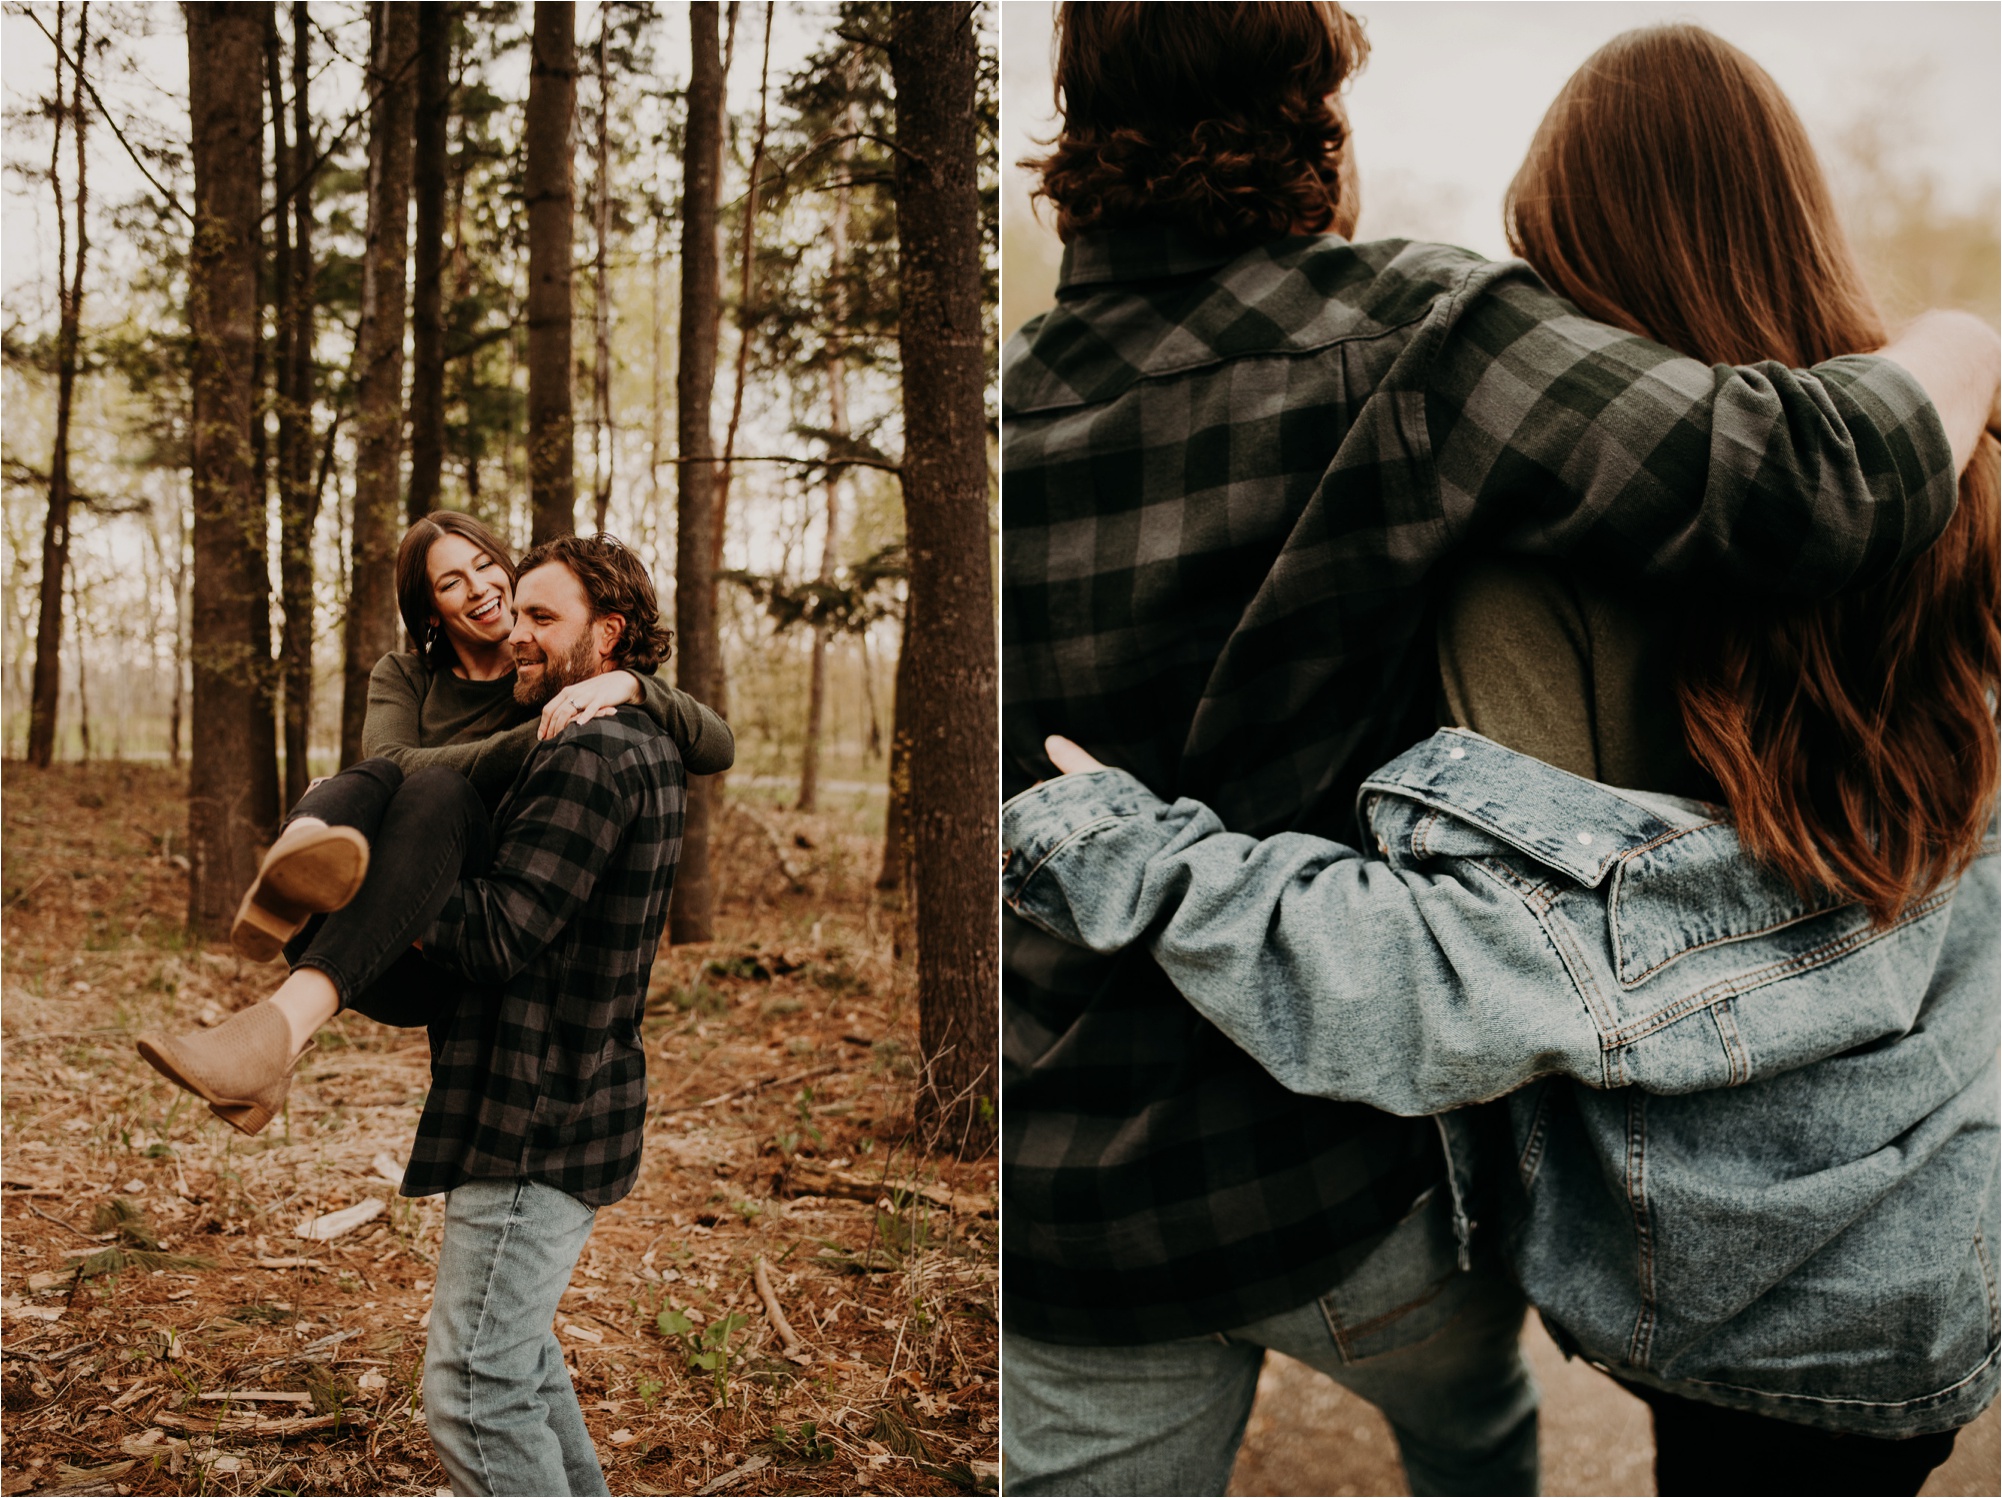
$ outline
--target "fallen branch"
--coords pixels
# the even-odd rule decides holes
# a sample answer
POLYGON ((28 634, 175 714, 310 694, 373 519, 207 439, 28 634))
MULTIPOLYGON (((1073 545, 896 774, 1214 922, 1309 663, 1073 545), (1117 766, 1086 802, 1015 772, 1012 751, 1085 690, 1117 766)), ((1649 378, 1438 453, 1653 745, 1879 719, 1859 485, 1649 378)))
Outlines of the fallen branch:
POLYGON ((61 1227, 77 1236, 94 1243, 101 1241, 97 1236, 79 1229, 60 1218, 54 1216, 29 1203, 28 1207, 29 1211, 42 1218, 61 1227))
POLYGON ((706 1108, 771 1087, 785 1086, 843 1069, 839 1062, 807 1069, 784 1077, 767 1077, 724 1092, 698 1102, 679 1104, 659 1110, 658 1116, 706 1108))
POLYGON ((151 1423, 165 1429, 202 1434, 244 1434, 281 1439, 367 1423, 369 1417, 365 1410, 345 1410, 323 1415, 275 1419, 253 1416, 236 1417, 192 1418, 169 1411, 155 1412, 151 1423))
POLYGON ((754 1282, 768 1319, 781 1340, 788 1355, 800 1352, 805 1345, 783 1313, 771 1282, 766 1261, 762 1254, 755 1261, 754 1282))
POLYGON ((741 1465, 727 1471, 696 1491, 702 1498, 720 1491, 754 1474, 769 1464, 770 1458, 759 1454, 741 1465))
POLYGON ((968 1216, 995 1217, 997 1208, 992 1200, 956 1191, 941 1185, 899 1184, 834 1169, 813 1161, 795 1160, 788 1171, 785 1186, 788 1194, 830 1197, 871 1202, 900 1195, 913 1197, 935 1207, 968 1216))
POLYGON ((793 893, 804 893, 807 888, 802 871, 797 867, 778 829, 754 811, 740 798, 728 798, 725 804, 732 810, 737 811, 761 831, 769 841, 774 859, 793 893))

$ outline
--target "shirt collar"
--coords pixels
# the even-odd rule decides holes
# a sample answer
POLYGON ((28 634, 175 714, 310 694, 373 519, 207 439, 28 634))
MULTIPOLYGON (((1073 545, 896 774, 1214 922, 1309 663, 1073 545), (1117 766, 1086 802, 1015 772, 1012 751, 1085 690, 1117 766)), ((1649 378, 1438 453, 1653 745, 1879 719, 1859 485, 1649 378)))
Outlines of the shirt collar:
POLYGON ((1156 226, 1132 226, 1088 231, 1075 236, 1065 245, 1058 283, 1059 294, 1073 288, 1100 284, 1158 279, 1207 272, 1230 262, 1238 253, 1207 246, 1176 229, 1156 226))

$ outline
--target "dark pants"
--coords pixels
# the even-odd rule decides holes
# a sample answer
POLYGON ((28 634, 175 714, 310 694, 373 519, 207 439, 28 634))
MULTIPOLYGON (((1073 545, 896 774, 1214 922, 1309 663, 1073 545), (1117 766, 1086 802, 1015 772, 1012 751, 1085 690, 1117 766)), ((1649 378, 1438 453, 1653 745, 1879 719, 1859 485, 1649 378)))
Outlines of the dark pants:
POLYGON ((1697 1402, 1638 1385, 1624 1385, 1651 1406, 1656 1443, 1656 1486, 1660 1495, 1764 1494, 1769 1495, 1915 1495, 1931 1471, 1951 1455, 1957 1431, 1895 1439, 1829 1432, 1786 1421, 1697 1402))
POLYGON ((360 831, 372 847, 369 868, 360 892, 343 910, 314 917, 284 951, 290 966, 320 969, 334 984, 342 1006, 399 1028, 426 1025, 450 1012, 458 990, 453 975, 427 961, 411 946, 436 919, 458 879, 485 869, 492 852, 488 812, 468 781, 455 771, 432 768, 407 776, 391 761, 375 757, 348 768, 308 791, 292 812, 360 831))

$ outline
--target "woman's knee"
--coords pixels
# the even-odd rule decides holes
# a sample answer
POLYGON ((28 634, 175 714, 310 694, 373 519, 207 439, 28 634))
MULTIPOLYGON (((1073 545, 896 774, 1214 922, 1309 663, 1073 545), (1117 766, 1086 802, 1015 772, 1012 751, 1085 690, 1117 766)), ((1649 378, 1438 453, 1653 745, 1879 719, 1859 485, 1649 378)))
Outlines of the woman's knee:
POLYGON ((429 821, 446 826, 475 823, 483 826, 487 819, 484 804, 468 779, 456 770, 433 766, 416 771, 405 778, 397 799, 397 811, 406 814, 415 812, 429 821))

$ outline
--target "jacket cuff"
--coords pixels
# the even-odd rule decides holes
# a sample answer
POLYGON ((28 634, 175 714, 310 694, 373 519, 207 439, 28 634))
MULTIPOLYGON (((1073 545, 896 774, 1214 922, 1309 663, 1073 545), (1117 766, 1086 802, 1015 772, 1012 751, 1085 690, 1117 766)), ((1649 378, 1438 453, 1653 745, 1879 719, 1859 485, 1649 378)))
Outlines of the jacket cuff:
POLYGON ((1054 853, 1078 833, 1119 819, 1157 815, 1168 806, 1127 771, 1111 769, 1064 775, 1039 784, 1005 802, 1002 808, 1002 896, 1011 908, 1019 908, 1024 888, 1054 853))

